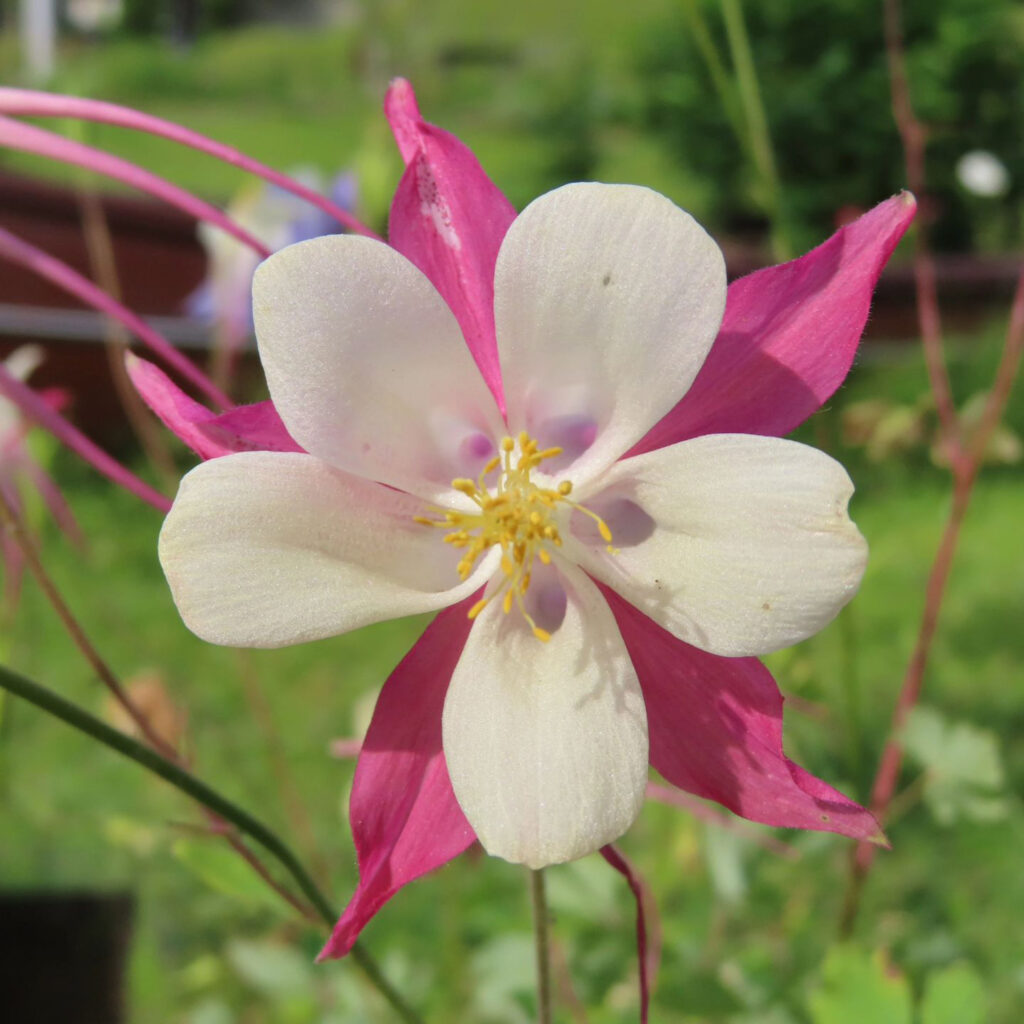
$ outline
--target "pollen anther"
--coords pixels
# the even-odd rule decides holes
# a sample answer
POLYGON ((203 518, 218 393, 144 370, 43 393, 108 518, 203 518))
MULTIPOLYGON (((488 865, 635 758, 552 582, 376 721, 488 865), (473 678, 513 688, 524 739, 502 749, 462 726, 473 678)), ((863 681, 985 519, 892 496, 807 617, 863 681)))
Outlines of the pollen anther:
POLYGON ((463 581, 469 577, 478 558, 496 544, 502 551, 500 566, 504 578, 490 594, 475 603, 467 615, 472 620, 497 596, 503 595, 502 606, 506 615, 515 604, 536 638, 546 643, 551 634, 538 626, 527 610, 523 599, 530 585, 532 567, 535 557, 544 565, 551 565, 550 547, 559 548, 563 544, 555 514, 560 504, 576 509, 594 520, 609 552, 613 552, 611 531, 598 514, 567 498, 572 490, 572 482, 564 479, 554 488, 537 486, 530 478, 531 471, 545 461, 561 454, 561 447, 542 449, 524 430, 517 438, 505 437, 500 444, 500 453, 486 463, 476 481, 459 477, 452 481, 452 488, 467 496, 478 508, 472 512, 434 507, 440 518, 414 517, 414 522, 449 530, 443 541, 464 552, 456 568, 463 581), (487 486, 486 478, 500 468, 500 475, 493 489, 487 486))

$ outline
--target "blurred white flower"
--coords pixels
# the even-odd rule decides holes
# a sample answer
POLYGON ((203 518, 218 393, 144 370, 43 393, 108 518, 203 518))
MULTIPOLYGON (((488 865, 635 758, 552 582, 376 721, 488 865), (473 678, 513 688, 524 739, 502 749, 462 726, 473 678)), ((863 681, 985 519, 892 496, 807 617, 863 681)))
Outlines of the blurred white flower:
POLYGON ((958 181, 968 191, 978 196, 994 198, 1006 194, 1010 186, 1010 177, 1007 168, 997 156, 986 150, 973 150, 964 154, 957 162, 955 171, 958 181))

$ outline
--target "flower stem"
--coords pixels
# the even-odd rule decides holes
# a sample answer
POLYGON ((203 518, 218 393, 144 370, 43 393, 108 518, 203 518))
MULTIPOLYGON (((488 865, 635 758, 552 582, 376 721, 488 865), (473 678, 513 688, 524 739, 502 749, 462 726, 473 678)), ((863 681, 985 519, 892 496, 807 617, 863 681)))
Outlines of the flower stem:
POLYGON ((534 922, 537 974, 537 984, 538 1024, 549 1024, 553 1021, 550 948, 549 933, 549 918, 543 869, 530 871, 530 888, 534 922))
MULTIPOLYGON (((903 766, 902 730, 919 699, 961 529, 984 458, 985 446, 1001 419, 1024 353, 1024 269, 1020 274, 1012 302, 1003 351, 983 412, 980 427, 971 439, 965 437, 964 424, 955 407, 944 353, 933 262, 925 230, 917 225, 914 263, 919 325, 931 390, 939 417, 942 442, 950 463, 953 488, 950 511, 929 575, 919 631, 893 713, 891 725, 871 791, 870 810, 884 826, 903 766)), ((906 69, 900 0, 883 0, 886 51, 894 116, 902 141, 909 185, 921 197, 925 185, 926 130, 916 117, 911 101, 906 69)), ((854 847, 840 921, 840 935, 846 937, 853 933, 866 881, 873 865, 877 847, 863 841, 854 847)))
POLYGON ((755 170, 763 193, 761 197, 765 210, 772 222, 772 241, 775 257, 779 260, 787 259, 790 255, 780 211, 780 187, 776 163, 753 56, 739 0, 720 0, 730 54, 736 77, 738 93, 755 170))
MULTIPOLYGON (((337 914, 291 850, 271 829, 177 764, 131 737, 108 725, 52 691, 0 665, 0 687, 40 708, 144 767, 222 818, 259 843, 280 862, 329 928, 334 924, 337 914)), ((370 981, 406 1024, 422 1024, 422 1020, 385 978, 369 953, 357 944, 351 950, 353 958, 365 972, 370 981)))

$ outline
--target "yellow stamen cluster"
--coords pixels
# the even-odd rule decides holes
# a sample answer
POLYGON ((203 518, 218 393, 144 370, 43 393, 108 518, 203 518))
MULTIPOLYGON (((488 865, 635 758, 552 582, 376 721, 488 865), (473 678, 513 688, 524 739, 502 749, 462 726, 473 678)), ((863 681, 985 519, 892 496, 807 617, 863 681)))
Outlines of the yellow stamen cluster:
POLYGON ((496 544, 502 550, 501 567, 504 578, 499 586, 470 609, 469 618, 475 618, 491 600, 503 594, 503 610, 507 614, 515 604, 537 638, 543 641, 550 640, 550 634, 538 626, 525 607, 523 598, 529 587, 534 559, 546 565, 551 563, 550 548, 563 546, 554 512, 561 502, 593 518, 610 552, 612 536, 608 526, 597 514, 568 499, 573 485, 566 479, 553 488, 539 487, 531 481, 530 473, 543 462, 561 454, 562 448, 540 449, 538 443, 524 431, 518 435, 518 458, 512 463, 517 441, 508 436, 501 441, 501 452, 487 462, 476 481, 459 477, 452 481, 453 488, 465 495, 477 506, 477 510, 468 512, 436 508, 443 518, 416 517, 416 521, 424 525, 449 529, 443 541, 464 552, 456 570, 462 580, 468 579, 479 556, 496 544), (485 478, 500 468, 501 474, 493 491, 488 488, 485 478))

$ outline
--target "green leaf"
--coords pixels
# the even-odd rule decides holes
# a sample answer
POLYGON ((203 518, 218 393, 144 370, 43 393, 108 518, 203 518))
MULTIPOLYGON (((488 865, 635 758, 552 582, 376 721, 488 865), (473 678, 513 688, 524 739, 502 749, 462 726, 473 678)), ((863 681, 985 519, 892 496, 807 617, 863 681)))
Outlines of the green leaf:
POLYGON ((717 897, 729 905, 739 905, 745 898, 748 886, 744 858, 746 844, 744 838, 735 832, 708 823, 705 829, 705 856, 714 891, 717 897))
POLYGON ((926 982, 921 1009, 921 1024, 983 1024, 987 1017, 987 1001, 983 981, 968 963, 957 963, 930 974, 926 982))
POLYGON ((242 979, 272 1001, 286 1001, 296 997, 308 998, 314 987, 313 967, 310 960, 291 947, 268 941, 251 941, 235 940, 228 945, 227 956, 232 966, 242 979))
POLYGON ((825 959, 822 987, 810 994, 808 1002, 812 1020, 817 1024, 911 1024, 911 996, 907 980, 891 968, 881 951, 870 954, 852 945, 832 947, 825 959))
POLYGON ((986 822, 1001 820, 1008 813, 1009 805, 1003 791, 1005 780, 997 738, 994 733, 963 722, 950 723, 935 709, 921 706, 912 712, 902 737, 907 752, 926 770, 924 799, 939 824, 950 825, 960 819, 986 822))
POLYGON ((253 870, 250 866, 221 839, 213 837, 201 840, 177 839, 172 846, 172 852, 176 859, 211 888, 250 907, 265 906, 278 910, 287 909, 287 905, 253 870))
POLYGON ((619 902, 621 877, 600 858, 591 857, 568 863, 546 873, 547 897, 553 913, 576 916, 583 920, 595 920, 605 922, 614 922, 621 918, 621 908, 624 904, 619 902))
POLYGON ((527 933, 511 932, 495 936, 473 953, 471 967, 474 979, 473 994, 474 1008, 480 1019, 491 1021, 499 1020, 511 1024, 529 1024, 532 1015, 526 1013, 523 1003, 531 998, 535 984, 535 954, 533 936, 527 933))

